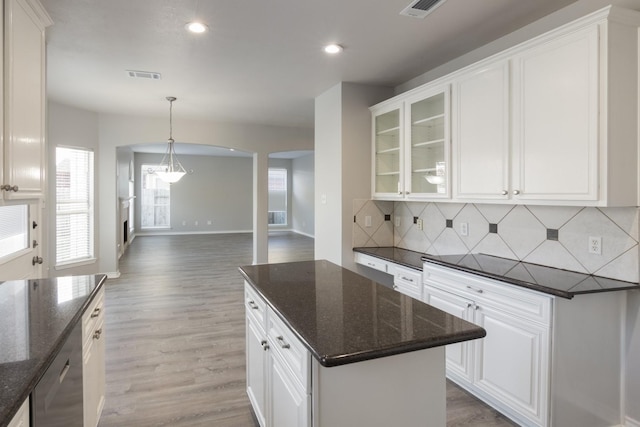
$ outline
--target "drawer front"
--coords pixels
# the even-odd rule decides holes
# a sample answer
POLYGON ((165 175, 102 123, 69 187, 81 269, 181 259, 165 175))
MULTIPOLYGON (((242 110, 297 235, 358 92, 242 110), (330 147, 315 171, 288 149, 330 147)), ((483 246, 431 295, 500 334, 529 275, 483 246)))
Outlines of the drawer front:
POLYGON ((478 304, 487 304, 496 306, 501 310, 519 317, 549 325, 551 321, 552 297, 527 289, 467 273, 443 267, 424 263, 423 276, 425 284, 469 298, 478 304))
POLYGON ((418 299, 422 299, 422 273, 418 271, 404 267, 398 266, 393 266, 394 282, 394 289, 414 298, 418 299))
POLYGON ((306 393, 310 392, 310 354, 304 345, 282 321, 275 312, 269 310, 267 334, 269 342, 270 350, 277 353, 284 364, 306 393))
POLYGON ((105 296, 104 285, 99 291, 92 302, 83 314, 82 321, 82 330, 83 342, 92 337, 95 331, 97 323, 104 318, 104 306, 105 296))
POLYGON ((247 314, 251 316, 260 327, 264 330, 266 327, 266 303, 249 284, 245 282, 245 306, 247 314))
POLYGON ((388 266, 387 262, 381 259, 377 258, 357 252, 355 252, 354 258, 356 263, 384 272, 388 272, 388 266))

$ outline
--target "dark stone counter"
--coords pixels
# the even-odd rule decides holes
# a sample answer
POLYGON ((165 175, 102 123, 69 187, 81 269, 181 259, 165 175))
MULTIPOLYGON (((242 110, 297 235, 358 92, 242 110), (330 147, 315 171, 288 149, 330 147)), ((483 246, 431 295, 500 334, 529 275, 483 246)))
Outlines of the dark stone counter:
POLYGON ((0 427, 4 427, 10 422, 22 403, 29 395, 57 354, 95 295, 106 279, 104 275, 74 276, 57 278, 0 282, 0 427))
POLYGON ((246 280, 299 338, 321 365, 328 367, 357 362, 484 337, 486 333, 484 329, 386 287, 328 261, 321 260, 287 263, 244 266, 239 269, 246 280))
POLYGON ((373 256, 388 261, 422 270, 422 262, 428 262, 481 276, 552 295, 570 299, 577 295, 583 294, 623 290, 640 290, 640 284, 565 270, 482 254, 448 255, 440 256, 425 254, 398 248, 388 247, 376 248, 353 248, 354 251, 373 256), (416 258, 421 258, 420 265, 416 264, 416 258))

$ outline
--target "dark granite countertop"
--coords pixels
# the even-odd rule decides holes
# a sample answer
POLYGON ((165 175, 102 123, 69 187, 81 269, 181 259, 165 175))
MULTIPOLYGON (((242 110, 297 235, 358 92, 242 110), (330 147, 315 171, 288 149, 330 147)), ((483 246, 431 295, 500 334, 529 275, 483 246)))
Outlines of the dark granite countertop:
MULTIPOLYGON (((386 247, 377 248, 354 248, 354 251, 359 252, 403 265, 407 265, 407 259, 414 260, 416 256, 420 256, 421 260, 504 282, 510 284, 569 299, 577 295, 583 294, 623 290, 640 290, 640 284, 632 282, 623 281, 519 261, 482 254, 449 255, 439 256, 419 253, 398 248, 386 247)), ((423 265, 416 266, 412 267, 421 270, 423 265)))
POLYGON ((304 344, 321 365, 331 367, 484 337, 487 333, 484 329, 395 291, 344 268, 324 260, 244 266, 239 269, 245 278, 304 344))
POLYGON ((57 354, 75 325, 81 320, 82 314, 106 279, 105 275, 73 276, 48 279, 24 280, 0 282, 0 427, 5 427, 10 422, 22 403, 32 391, 57 354))

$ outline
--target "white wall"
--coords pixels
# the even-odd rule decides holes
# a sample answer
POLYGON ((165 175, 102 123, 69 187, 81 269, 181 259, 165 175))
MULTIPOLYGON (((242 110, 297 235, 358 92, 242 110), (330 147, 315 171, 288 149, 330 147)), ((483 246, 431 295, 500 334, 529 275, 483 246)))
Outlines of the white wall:
MULTIPOLYGON (((187 174, 179 181, 171 185, 171 207, 170 214, 171 230, 149 231, 142 230, 140 225, 141 197, 135 198, 135 222, 136 234, 197 233, 249 232, 252 228, 252 158, 243 157, 195 156, 180 155, 179 160, 187 170, 194 170, 193 174, 187 174), (209 220, 212 224, 208 225, 209 220)), ((158 164, 162 158, 162 154, 135 153, 135 191, 138 196, 142 183, 141 175, 141 164, 158 164)))
MULTIPOLYGON (((100 272, 118 276, 117 248, 116 241, 118 197, 116 186, 116 148, 136 144, 162 142, 166 141, 167 119, 130 116, 111 114, 98 115, 100 148, 99 165, 99 188, 101 196, 101 217, 99 229, 100 239, 100 272)), ((177 143, 187 143, 222 146, 255 153, 254 171, 258 165, 267 164, 269 153, 313 149, 313 132, 309 129, 259 125, 225 123, 197 120, 188 120, 174 117, 173 126, 173 134, 177 143)), ((254 221, 254 246, 259 248, 260 255, 266 258, 268 233, 266 225, 255 232, 258 222, 254 221)), ((259 219, 263 217, 255 212, 266 212, 266 197, 264 203, 253 204, 253 215, 259 219)), ((267 168, 259 168, 257 179, 267 182, 267 168)), ((266 193, 266 185, 253 187, 266 193)))
POLYGON ((293 187, 292 194, 292 221, 291 226, 294 231, 312 237, 314 236, 314 154, 311 154, 292 159, 292 183, 293 187))
POLYGON ((55 269, 56 249, 56 240, 55 236, 56 226, 55 207, 56 195, 56 185, 55 181, 56 171, 55 155, 57 146, 93 149, 94 153, 95 192, 94 197, 94 256, 99 259, 100 251, 98 225, 101 218, 101 203, 97 177, 99 172, 99 151, 98 114, 70 107, 49 101, 47 110, 48 118, 48 150, 49 166, 47 207, 48 225, 48 238, 42 243, 46 246, 49 271, 48 276, 53 277, 65 275, 77 275, 98 273, 98 261, 80 266, 73 266, 62 269, 55 269))

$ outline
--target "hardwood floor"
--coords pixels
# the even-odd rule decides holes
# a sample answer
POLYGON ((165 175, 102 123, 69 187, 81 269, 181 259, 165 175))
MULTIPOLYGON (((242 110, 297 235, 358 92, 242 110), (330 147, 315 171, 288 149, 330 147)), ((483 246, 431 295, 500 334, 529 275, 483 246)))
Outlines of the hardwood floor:
MULTIPOLYGON (((245 377, 243 281, 236 267, 252 262, 252 234, 137 237, 120 260, 121 278, 108 280, 106 284, 106 367, 107 389, 105 406, 99 427, 189 426, 242 427, 256 427, 245 392, 245 377)), ((447 384, 448 426, 473 426, 494 427, 515 425, 453 384, 447 384)), ((313 259, 313 239, 290 233, 276 233, 269 238, 270 263, 313 259)))

